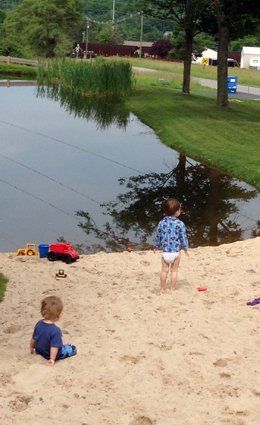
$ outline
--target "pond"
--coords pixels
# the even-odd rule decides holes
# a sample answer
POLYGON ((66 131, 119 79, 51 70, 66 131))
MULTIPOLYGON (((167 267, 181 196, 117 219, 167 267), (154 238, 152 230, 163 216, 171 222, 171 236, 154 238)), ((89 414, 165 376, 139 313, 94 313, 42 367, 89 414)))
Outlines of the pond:
POLYGON ((184 211, 182 217, 187 227, 191 246, 215 245, 253 237, 260 234, 259 212, 260 202, 259 193, 252 187, 182 155, 161 143, 155 133, 122 105, 109 105, 72 97, 65 93, 38 93, 36 88, 27 84, 22 86, 20 81, 18 86, 0 87, 0 185, 1 189, 0 242, 0 251, 13 251, 29 242, 48 243, 58 240, 68 240, 79 245, 83 253, 98 250, 118 251, 130 246, 136 249, 147 249, 152 245, 157 222, 162 217, 161 202, 168 197, 176 197, 182 202, 184 211))

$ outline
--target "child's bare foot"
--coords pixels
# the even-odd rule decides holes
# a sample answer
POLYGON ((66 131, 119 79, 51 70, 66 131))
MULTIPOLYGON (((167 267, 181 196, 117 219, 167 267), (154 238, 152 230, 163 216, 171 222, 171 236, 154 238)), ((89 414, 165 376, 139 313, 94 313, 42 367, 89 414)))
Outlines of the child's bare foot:
POLYGON ((165 294, 166 290, 165 288, 161 288, 159 294, 162 295, 160 294, 165 294))

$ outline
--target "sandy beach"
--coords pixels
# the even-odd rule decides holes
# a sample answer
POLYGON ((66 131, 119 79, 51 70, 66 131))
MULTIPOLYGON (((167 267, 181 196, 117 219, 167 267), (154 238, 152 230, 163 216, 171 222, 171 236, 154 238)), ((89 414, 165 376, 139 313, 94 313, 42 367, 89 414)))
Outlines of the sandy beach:
POLYGON ((160 253, 138 252, 81 256, 79 261, 71 265, 28 257, 15 257, 10 254, 0 254, 0 271, 9 278, 5 299, 0 305, 1 328, 0 365, 0 425, 72 425, 219 425, 223 424, 256 425, 260 424, 260 305, 251 308, 245 303, 260 296, 260 238, 236 243, 190 250, 190 259, 182 255, 177 291, 159 296, 160 253), (49 365, 42 357, 29 354, 29 342, 34 325, 40 318, 39 310, 41 298, 52 294, 60 296, 64 303, 64 312, 58 324, 62 328, 64 341, 74 343, 78 348, 78 356, 49 365), (55 274, 61 267, 69 276, 63 280, 55 280, 55 274), (208 287, 206 292, 197 292, 200 286, 208 287))

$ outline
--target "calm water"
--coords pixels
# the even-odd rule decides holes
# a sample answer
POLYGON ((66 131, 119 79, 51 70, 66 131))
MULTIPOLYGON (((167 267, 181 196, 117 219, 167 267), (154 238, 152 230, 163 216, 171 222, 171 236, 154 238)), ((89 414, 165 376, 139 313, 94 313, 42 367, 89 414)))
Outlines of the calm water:
POLYGON ((254 188, 200 164, 163 145, 151 129, 143 124, 121 105, 111 106, 68 97, 66 93, 52 94, 52 98, 37 96, 36 87, 0 87, 0 187, 1 191, 0 238, 0 251, 11 251, 23 246, 27 242, 53 242, 61 238, 80 244, 84 251, 96 249, 121 250, 130 245, 137 248, 148 248, 152 243, 157 222, 161 217, 161 200, 167 197, 177 197, 183 204, 184 212, 182 218, 187 227, 192 246, 211 245, 253 237, 260 232, 259 220, 260 196, 254 188))

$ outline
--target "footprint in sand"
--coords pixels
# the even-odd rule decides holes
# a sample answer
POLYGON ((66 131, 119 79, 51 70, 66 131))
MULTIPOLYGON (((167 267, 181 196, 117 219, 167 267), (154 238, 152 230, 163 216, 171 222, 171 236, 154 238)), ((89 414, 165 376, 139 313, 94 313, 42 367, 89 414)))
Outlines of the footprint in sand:
POLYGON ((144 416, 138 416, 132 421, 131 421, 129 425, 156 425, 156 421, 153 420, 148 417, 144 416))
POLYGON ((0 372, 0 384, 5 385, 11 383, 13 383, 12 376, 13 375, 4 372, 0 372))
POLYGON ((47 295, 53 292, 56 292, 58 290, 56 289, 49 289, 44 291, 41 293, 47 295))
POLYGON ((152 264, 148 261, 141 261, 141 265, 142 264, 146 266, 148 266, 152 264))
POLYGON ((174 347, 171 345, 169 345, 165 343, 162 343, 159 347, 161 351, 169 351, 174 347))
POLYGON ((129 355, 125 355, 121 357, 118 359, 122 362, 124 362, 130 364, 136 364, 142 359, 146 357, 144 355, 134 356, 129 355))
POLYGON ((226 379, 230 379, 231 377, 231 375, 227 373, 221 373, 218 375, 222 378, 226 379))
POLYGON ((10 407, 12 411, 17 412, 21 412, 27 409, 30 402, 33 398, 33 397, 22 395, 17 395, 15 399, 10 401, 9 403, 9 407, 10 407))
POLYGON ((229 359, 219 359, 214 362, 213 363, 214 366, 221 367, 226 367, 228 363, 229 359))
POLYGON ((18 332, 23 328, 19 325, 10 325, 8 328, 4 329, 4 333, 9 334, 13 334, 18 332))

